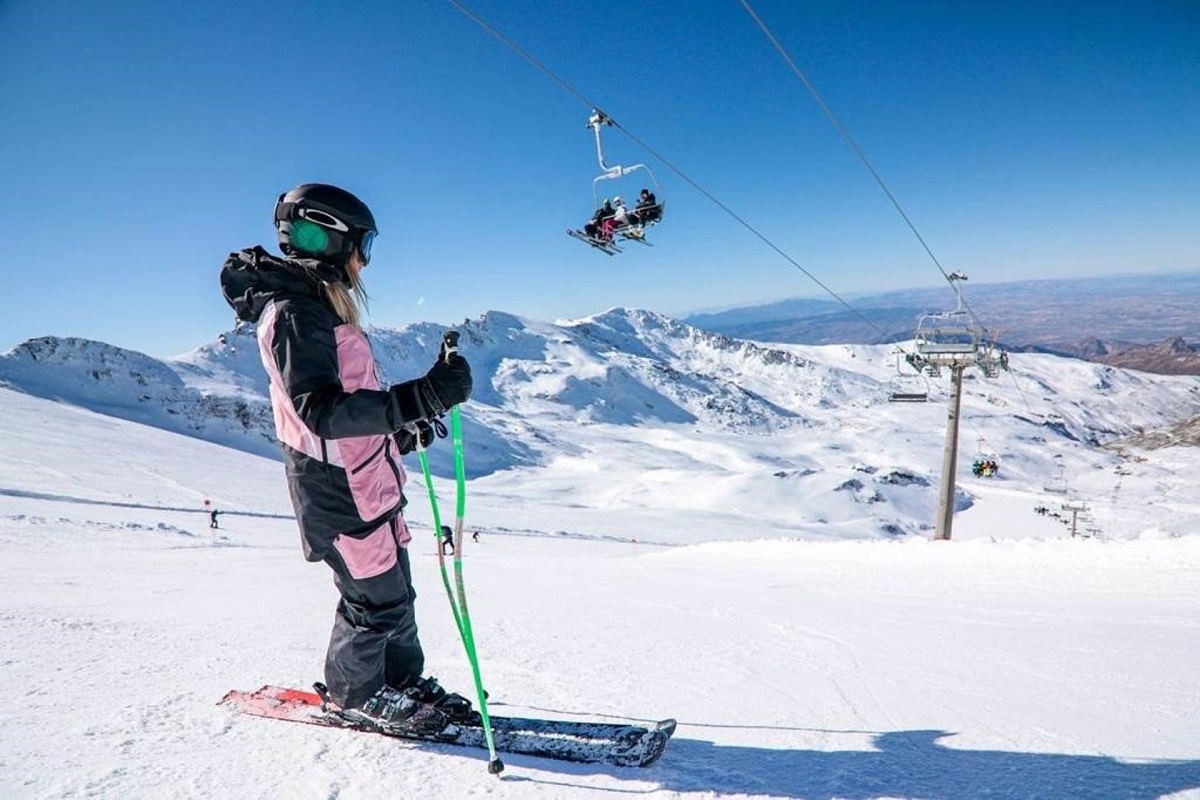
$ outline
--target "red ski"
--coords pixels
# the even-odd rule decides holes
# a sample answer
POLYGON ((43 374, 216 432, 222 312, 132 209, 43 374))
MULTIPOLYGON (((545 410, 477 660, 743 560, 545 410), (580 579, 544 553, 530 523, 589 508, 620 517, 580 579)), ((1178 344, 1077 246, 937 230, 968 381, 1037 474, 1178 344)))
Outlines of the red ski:
MULTIPOLYGON (((607 723, 490 716, 495 745, 500 752, 586 763, 607 763, 622 766, 647 767, 661 756, 676 726, 674 719, 663 720, 648 727, 630 723, 607 723)), ((234 690, 226 694, 219 703, 249 715, 300 723, 357 730, 411 740, 488 749, 481 724, 454 722, 434 735, 419 735, 368 725, 341 716, 336 710, 324 707, 320 696, 310 691, 271 686, 265 686, 253 692, 234 690)))

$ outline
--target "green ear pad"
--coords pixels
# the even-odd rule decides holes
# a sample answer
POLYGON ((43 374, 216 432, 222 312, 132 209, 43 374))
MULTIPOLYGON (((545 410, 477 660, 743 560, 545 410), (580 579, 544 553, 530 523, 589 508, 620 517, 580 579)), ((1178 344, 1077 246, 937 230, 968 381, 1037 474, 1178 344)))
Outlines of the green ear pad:
POLYGON ((295 219, 291 225, 291 243, 294 248, 301 251, 316 253, 323 253, 329 245, 329 234, 325 229, 318 225, 305 219, 295 219))

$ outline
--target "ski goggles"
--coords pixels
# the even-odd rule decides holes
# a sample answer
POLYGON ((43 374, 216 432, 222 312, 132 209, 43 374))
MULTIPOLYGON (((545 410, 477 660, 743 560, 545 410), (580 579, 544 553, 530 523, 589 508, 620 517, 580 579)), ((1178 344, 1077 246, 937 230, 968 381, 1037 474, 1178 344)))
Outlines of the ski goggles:
MULTIPOLYGON (((338 217, 323 210, 305 205, 289 205, 278 208, 276 215, 277 221, 289 219, 294 209, 295 217, 306 220, 327 229, 333 230, 349 238, 357 244, 364 266, 369 263, 372 244, 378 232, 371 230, 364 230, 359 233, 338 217)), ((315 248, 319 250, 324 248, 315 248)))
POLYGON ((362 234, 359 240, 358 247, 362 260, 364 266, 370 262, 371 250, 374 241, 378 233, 373 230, 365 230, 362 234))

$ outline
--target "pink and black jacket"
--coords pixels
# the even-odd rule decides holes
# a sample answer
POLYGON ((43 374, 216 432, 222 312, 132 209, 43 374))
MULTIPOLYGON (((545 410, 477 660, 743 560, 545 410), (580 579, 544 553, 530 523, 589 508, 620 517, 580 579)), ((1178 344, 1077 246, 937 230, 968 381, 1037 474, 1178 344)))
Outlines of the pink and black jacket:
POLYGON ((392 435, 406 424, 431 417, 412 381, 382 389, 369 343, 359 328, 343 323, 323 296, 320 280, 337 280, 332 266, 315 261, 277 258, 257 247, 229 255, 220 274, 224 296, 241 320, 256 324, 260 351, 268 379, 277 435, 282 447, 290 493, 308 561, 324 560, 335 550, 355 578, 369 578, 382 573, 396 563, 396 546, 405 546, 411 538, 401 515, 405 477, 392 435))

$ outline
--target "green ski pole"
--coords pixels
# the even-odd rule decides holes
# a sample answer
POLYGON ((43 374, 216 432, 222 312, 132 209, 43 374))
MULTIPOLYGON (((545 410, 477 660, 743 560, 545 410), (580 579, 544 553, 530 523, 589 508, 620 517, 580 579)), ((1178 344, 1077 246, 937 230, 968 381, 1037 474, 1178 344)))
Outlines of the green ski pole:
MULTIPOLYGON (((462 556, 465 507, 465 468, 460 410, 456 404, 450 411, 456 485, 456 503, 454 537, 454 566, 456 597, 451 588, 445 565, 444 553, 441 543, 441 518, 427 458, 423 448, 419 448, 419 458, 431 503, 434 524, 435 538, 439 541, 438 554, 440 571, 452 610, 472 671, 489 757, 488 771, 492 774, 500 774, 505 767, 496 752, 486 693, 484 689, 467 602, 462 566, 462 556)), ((448 331, 444 337, 441 357, 448 359, 457 352, 459 334, 455 331, 448 331)))
POLYGON ((439 508, 432 482, 432 478, 424 448, 418 444, 418 455, 423 475, 427 488, 432 510, 434 536, 438 544, 437 551, 440 573, 457 629, 462 637, 463 633, 463 627, 458 606, 455 600, 454 593, 446 566, 441 536, 440 532, 442 527, 439 508))

